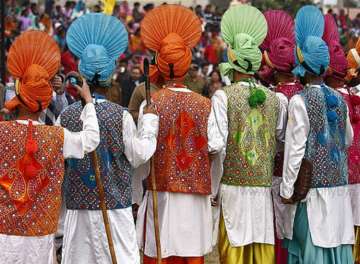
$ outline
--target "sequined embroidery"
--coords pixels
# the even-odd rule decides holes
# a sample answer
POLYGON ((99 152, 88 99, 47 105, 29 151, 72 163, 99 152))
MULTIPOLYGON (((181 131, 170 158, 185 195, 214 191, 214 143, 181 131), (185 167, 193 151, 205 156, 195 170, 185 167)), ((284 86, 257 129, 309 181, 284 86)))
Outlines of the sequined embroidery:
MULTIPOLYGON (((159 112, 160 122, 157 149, 154 156, 155 166, 155 172, 157 184, 157 190, 162 191, 205 194, 211 194, 210 164, 208 154, 207 123, 211 108, 211 105, 209 100, 195 93, 179 92, 174 92, 168 89, 163 89, 153 95, 153 100, 159 112)), ((148 187, 151 188, 151 179, 149 179, 148 187)))
POLYGON ((339 94, 326 86, 320 87, 310 87, 305 89, 300 93, 304 100, 309 118, 310 125, 310 129, 307 141, 305 153, 305 157, 313 163, 312 188, 331 187, 339 186, 347 184, 347 175, 348 171, 347 160, 347 152, 345 144, 346 119, 347 113, 346 104, 339 94), (334 105, 335 101, 338 102, 337 106, 334 105), (335 115, 329 114, 334 113, 335 115))
POLYGON ((248 87, 242 87, 241 84, 234 84, 223 89, 227 95, 228 101, 228 125, 229 133, 227 145, 226 157, 224 163, 224 174, 221 182, 224 184, 240 186, 271 186, 273 173, 274 159, 276 147, 276 127, 279 110, 279 101, 274 93, 263 87, 258 87, 266 93, 266 100, 264 104, 255 108, 250 108, 246 101, 250 92, 248 87))
POLYGON ((0 161, 0 233, 9 235, 28 236, 39 236, 51 234, 56 232, 60 212, 61 198, 61 187, 63 179, 64 169, 63 147, 64 141, 64 136, 63 129, 59 127, 40 126, 33 126, 32 131, 32 136, 38 146, 37 150, 32 157, 25 156, 25 148, 28 125, 20 124, 16 122, 0 122, 0 151, 1 149, 0 161), (21 173, 26 169, 25 174, 21 173))
MULTIPOLYGON (((100 171, 105 190, 105 202, 108 209, 114 209, 125 208, 131 206, 131 178, 130 174, 131 166, 124 153, 125 148, 123 143, 122 124, 124 107, 106 101, 101 103, 95 104, 95 107, 98 119, 100 131, 100 143, 96 151, 98 155, 100 163, 100 171)), ((99 203, 98 190, 96 186, 95 173, 90 156, 86 154, 83 160, 69 159, 66 163, 67 167, 64 181, 66 208, 76 210, 82 209, 91 210, 99 210, 99 203)), ((76 103, 67 108, 61 116, 61 122, 62 126, 67 128, 71 131, 77 132, 82 130, 82 122, 79 121, 82 109, 80 103, 76 103)))

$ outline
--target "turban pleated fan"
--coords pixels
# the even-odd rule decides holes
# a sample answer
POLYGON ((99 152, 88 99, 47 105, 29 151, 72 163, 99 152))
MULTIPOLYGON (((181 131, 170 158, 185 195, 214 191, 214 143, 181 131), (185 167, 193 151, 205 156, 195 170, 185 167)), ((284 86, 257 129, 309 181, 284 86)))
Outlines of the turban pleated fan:
POLYGON ((79 58, 79 71, 91 84, 96 78, 100 85, 108 83, 116 67, 116 61, 126 49, 128 45, 128 34, 124 26, 117 18, 100 13, 92 13, 82 16, 73 22, 68 31, 66 39, 68 47, 75 56, 79 58))
POLYGON ((263 14, 259 10, 252 6, 248 5, 236 5, 229 8, 222 17, 221 26, 221 32, 224 40, 228 47, 227 56, 228 54, 228 62, 220 64, 220 68, 222 75, 228 76, 232 81, 233 77, 233 72, 236 71, 247 74, 254 74, 260 68, 262 59, 262 54, 259 48, 266 36, 268 28, 266 20, 263 14))
POLYGON ((141 37, 146 47, 156 53, 155 58, 155 64, 150 66, 150 77, 152 82, 156 82, 161 75, 163 79, 167 80, 174 79, 182 79, 189 69, 192 59, 192 54, 191 49, 196 46, 200 39, 202 30, 201 26, 201 22, 197 16, 189 9, 179 5, 162 5, 149 12, 144 18, 141 23, 141 37))
POLYGON ((319 76, 325 73, 329 65, 330 59, 328 46, 322 38, 324 31, 324 16, 318 8, 314 6, 309 5, 301 8, 298 12, 295 19, 295 35, 297 46, 294 51, 296 67, 293 71, 294 75, 303 77, 307 71, 315 75, 319 76))
POLYGON ((59 48, 55 41, 46 33, 39 31, 27 31, 19 36, 12 45, 9 51, 7 62, 7 66, 10 73, 16 80, 16 96, 11 100, 5 103, 5 107, 11 111, 18 107, 21 104, 25 106, 30 112, 38 112, 47 108, 51 101, 52 97, 52 89, 50 81, 55 75, 59 69, 60 65, 61 57, 59 48))
POLYGON ((326 75, 332 76, 343 79, 346 75, 347 71, 347 61, 345 53, 340 42, 340 38, 338 28, 334 18, 330 13, 325 16, 325 27, 323 37, 323 39, 326 43, 328 45, 330 58, 330 63, 329 68, 326 75))

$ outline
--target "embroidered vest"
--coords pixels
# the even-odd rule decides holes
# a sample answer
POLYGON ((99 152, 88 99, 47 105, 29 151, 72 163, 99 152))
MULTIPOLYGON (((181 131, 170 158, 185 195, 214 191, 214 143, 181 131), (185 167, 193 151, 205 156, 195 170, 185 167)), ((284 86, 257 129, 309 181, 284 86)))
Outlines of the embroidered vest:
POLYGON ((306 88, 300 93, 304 100, 310 124, 310 129, 306 145, 305 157, 313 163, 312 188, 331 187, 339 186, 347 184, 348 171, 347 160, 347 150, 345 144, 346 118, 347 114, 346 104, 340 95, 330 88, 324 85, 320 87, 312 87, 306 88))
POLYGON ((349 184, 360 184, 360 97, 355 95, 351 96, 357 100, 351 100, 348 94, 341 93, 347 104, 349 110, 349 114, 354 133, 353 141, 352 145, 348 148, 348 162, 349 180, 349 184))
POLYGON ((240 186, 271 186, 273 173, 275 152, 276 152, 276 128, 279 111, 279 101, 274 92, 262 87, 258 88, 265 92, 267 98, 264 104, 254 108, 250 108, 248 101, 250 94, 250 88, 241 86, 241 84, 235 84, 224 88, 226 94, 228 99, 228 128, 229 132, 228 137, 226 153, 226 157, 224 163, 224 173, 221 182, 224 184, 240 186))
MULTIPOLYGON (((210 114, 211 106, 210 100, 193 92, 175 92, 168 89, 163 89, 154 94, 152 98, 156 106, 159 113, 159 132, 158 136, 157 149, 154 156, 154 161, 157 189, 158 191, 167 192, 195 193, 207 195, 211 193, 210 163, 208 153, 208 139, 207 135, 208 119, 210 114)), ((152 189, 151 179, 149 176, 148 188, 152 189)))
POLYGON ((52 234, 56 232, 59 218, 61 202, 61 190, 64 172, 64 162, 63 153, 64 135, 63 128, 38 125, 34 125, 30 130, 28 125, 20 124, 16 122, 0 122, 0 129, 0 224, 0 234, 23 236, 40 236, 52 234), (34 155, 25 155, 25 148, 27 140, 27 133, 31 131, 32 137, 35 141, 38 147, 34 155), (24 165, 27 169, 22 169, 24 165))
MULTIPOLYGON (((131 166, 124 153, 125 147, 123 141, 122 126, 123 114, 124 109, 119 105, 106 101, 101 103, 96 103, 95 107, 99 124, 100 132, 100 143, 96 151, 99 159, 101 177, 105 191, 105 201, 108 209, 114 209, 125 208, 131 206, 131 176, 130 174, 131 166)), ((65 162, 67 166, 66 170, 64 183, 66 206, 69 209, 77 210, 81 209, 94 210, 99 210, 99 202, 98 189, 96 185, 95 172, 90 155, 85 155, 84 159, 80 160, 74 159, 70 159, 65 162)), ((61 125, 74 132, 78 132, 82 130, 82 123, 80 119, 82 108, 81 104, 77 102, 66 109, 61 116, 61 125)))

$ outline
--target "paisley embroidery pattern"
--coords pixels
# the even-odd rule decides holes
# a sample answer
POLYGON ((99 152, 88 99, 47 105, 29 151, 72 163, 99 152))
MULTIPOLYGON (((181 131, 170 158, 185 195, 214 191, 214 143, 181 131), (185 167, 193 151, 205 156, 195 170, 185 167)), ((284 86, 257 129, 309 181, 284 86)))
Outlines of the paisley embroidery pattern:
POLYGON ((0 159, 0 233, 9 235, 30 236, 39 236, 51 234, 56 232, 60 210, 61 200, 61 187, 63 179, 64 167, 63 149, 64 139, 63 129, 59 127, 40 126, 24 125, 14 122, 0 122, 0 148, 1 152, 0 159), (36 141, 37 148, 29 155, 25 150, 28 132, 32 133, 32 140, 36 141))
POLYGON ((256 108, 252 108, 246 103, 250 93, 250 88, 237 84, 225 88, 224 90, 227 95, 228 101, 228 124, 229 132, 226 157, 224 163, 224 174, 222 178, 222 184, 241 186, 271 186, 273 173, 274 159, 276 147, 276 127, 279 110, 279 101, 274 93, 263 87, 257 87, 266 94, 266 100, 262 105, 258 105, 256 108))
MULTIPOLYGON (((108 209, 116 209, 131 207, 131 166, 124 153, 125 147, 123 142, 122 125, 124 107, 106 101, 95 105, 97 115, 100 129, 100 143, 96 151, 99 157, 100 171, 105 191, 105 202, 108 209)), ((67 166, 64 184, 66 205, 68 209, 77 210, 81 209, 92 210, 99 210, 99 203, 98 190, 96 186, 95 173, 90 156, 86 154, 83 160, 70 159, 65 162, 67 166)), ((71 131, 78 132, 82 130, 82 123, 80 119, 82 108, 80 103, 75 103, 66 109, 61 116, 61 122, 62 126, 67 128, 71 131)))
MULTIPOLYGON (((159 112, 160 122, 157 150, 154 157, 155 165, 155 172, 158 191, 163 191, 187 193, 210 194, 211 190, 210 165, 208 154, 208 146, 207 130, 208 118, 210 114, 211 105, 209 100, 195 93, 179 92, 174 92, 168 89, 163 89, 153 95, 153 100, 159 112)), ((151 189, 151 178, 148 185, 151 189)))

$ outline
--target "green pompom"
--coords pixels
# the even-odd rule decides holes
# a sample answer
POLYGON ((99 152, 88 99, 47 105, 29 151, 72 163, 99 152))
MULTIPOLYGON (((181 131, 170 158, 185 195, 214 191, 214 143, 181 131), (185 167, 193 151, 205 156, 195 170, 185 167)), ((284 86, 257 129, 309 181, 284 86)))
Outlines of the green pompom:
POLYGON ((255 100, 257 100, 257 104, 260 105, 261 105, 265 102, 266 98, 266 95, 264 91, 260 89, 256 89, 255 95, 257 99, 255 100))
POLYGON ((258 104, 257 98, 255 94, 253 94, 249 97, 248 102, 251 108, 256 108, 258 104))

